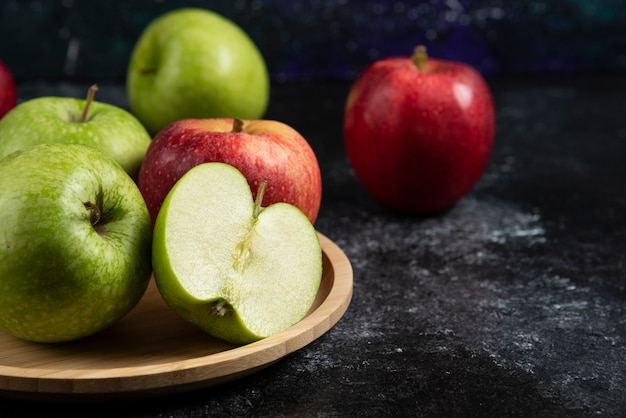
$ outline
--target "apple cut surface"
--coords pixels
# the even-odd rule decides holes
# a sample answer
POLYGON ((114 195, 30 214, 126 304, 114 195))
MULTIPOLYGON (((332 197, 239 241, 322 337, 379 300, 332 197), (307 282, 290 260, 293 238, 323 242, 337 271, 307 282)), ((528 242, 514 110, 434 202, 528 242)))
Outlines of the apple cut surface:
POLYGON ((156 283, 165 301, 181 317, 217 337, 235 343, 248 343, 277 333, 300 321, 311 307, 319 287, 322 271, 322 251, 316 231, 306 216, 296 207, 286 203, 275 203, 263 209, 255 202, 245 177, 235 168, 227 164, 214 162, 198 165, 187 172, 170 191, 157 218, 154 230, 153 253, 153 266, 156 283))

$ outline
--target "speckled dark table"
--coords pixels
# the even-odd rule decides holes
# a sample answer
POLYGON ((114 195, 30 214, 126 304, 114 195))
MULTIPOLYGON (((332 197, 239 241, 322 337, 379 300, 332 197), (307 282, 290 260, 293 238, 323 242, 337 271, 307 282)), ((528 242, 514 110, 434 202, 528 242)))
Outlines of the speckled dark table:
MULTIPOLYGON (((476 189, 453 209, 439 216, 424 218, 393 214, 373 202, 352 174, 343 147, 341 131, 343 105, 349 86, 345 84, 300 84, 275 86, 268 116, 291 124, 308 138, 317 152, 323 172, 324 196, 317 228, 337 243, 348 255, 354 268, 354 295, 347 313, 333 329, 313 343, 263 371, 224 386, 178 396, 139 402, 77 405, 46 404, 0 399, 0 417, 88 416, 101 417, 302 416, 465 416, 488 417, 597 416, 618 417, 626 413, 626 185, 626 77, 490 80, 499 116, 496 143, 489 167, 476 189)), ((81 96, 88 86, 34 81, 20 85, 22 99, 47 94, 81 96)), ((98 99, 126 106, 122 85, 101 85, 98 99)))

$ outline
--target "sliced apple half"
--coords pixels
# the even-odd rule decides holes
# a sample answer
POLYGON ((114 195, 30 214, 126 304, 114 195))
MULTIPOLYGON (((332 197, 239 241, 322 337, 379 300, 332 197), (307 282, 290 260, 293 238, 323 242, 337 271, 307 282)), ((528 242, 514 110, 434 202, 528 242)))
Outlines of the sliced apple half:
POLYGON ((304 214, 295 206, 285 203, 276 203, 264 208, 262 204, 263 186, 254 199, 246 179, 235 167, 222 163, 212 162, 198 165, 187 172, 169 192, 157 217, 153 236, 153 267, 156 284, 166 303, 182 318, 218 338, 238 344, 248 343, 276 334, 301 320, 312 306, 320 284, 322 273, 322 250, 315 228, 304 214))

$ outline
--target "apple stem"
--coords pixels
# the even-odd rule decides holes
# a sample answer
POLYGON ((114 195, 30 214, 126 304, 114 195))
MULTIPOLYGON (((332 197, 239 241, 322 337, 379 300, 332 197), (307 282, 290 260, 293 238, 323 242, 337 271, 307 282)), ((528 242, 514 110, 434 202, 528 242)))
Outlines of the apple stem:
POLYGON ((428 59, 428 56, 426 47, 422 45, 418 45, 414 50, 414 52, 411 58, 412 61, 415 65, 419 71, 424 71, 426 63, 428 59))
POLYGON ((256 198, 255 200, 254 211, 253 215, 255 219, 258 218, 259 215, 262 209, 262 205, 263 197, 265 193, 267 186, 268 182, 266 181, 261 181, 258 188, 256 198))
POLYGON ((90 106, 93 101, 95 94, 98 89, 98 88, 97 84, 94 84, 89 88, 87 97, 81 119, 81 122, 86 122, 90 106))
POLYGON ((98 205, 89 201, 84 203, 84 205, 85 209, 91 211, 90 218, 90 222, 92 226, 94 226, 100 221, 102 213, 98 205))
POLYGON ((244 123, 243 120, 242 120, 238 118, 234 118, 233 121, 233 127, 231 132, 238 133, 238 132, 242 132, 244 123))
POLYGON ((100 184, 98 192, 96 196, 96 203, 89 201, 85 202, 84 205, 85 209, 91 212, 90 215, 90 221, 91 225, 95 227, 101 220, 103 215, 101 208, 103 205, 103 196, 104 198, 102 187, 100 184))

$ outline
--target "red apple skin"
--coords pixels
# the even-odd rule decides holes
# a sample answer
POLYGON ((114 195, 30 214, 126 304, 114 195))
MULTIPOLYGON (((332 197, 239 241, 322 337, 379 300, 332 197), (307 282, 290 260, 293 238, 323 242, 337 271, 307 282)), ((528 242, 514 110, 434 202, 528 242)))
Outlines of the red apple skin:
POLYGON ((263 207, 278 202, 286 202, 298 207, 314 224, 321 204, 322 184, 320 168, 315 154, 307 141, 295 129, 281 122, 268 120, 244 120, 241 132, 233 132, 233 118, 211 118, 206 119, 185 119, 174 122, 162 129, 154 138, 146 153, 138 178, 138 185, 146 201, 153 223, 167 194, 177 180, 191 168, 204 162, 221 162, 235 166, 246 178, 255 197, 259 185, 263 180, 268 182, 263 201, 263 207))
POLYGON ((0 60, 0 119, 13 108, 17 105, 17 90, 14 78, 8 67, 0 60))
POLYGON ((460 63, 429 58, 421 71, 410 57, 391 57, 374 62, 362 72, 351 87, 344 112, 344 140, 350 163, 357 177, 369 193, 382 205, 397 211, 425 215, 436 214, 450 208, 473 188, 485 170, 493 146, 495 131, 495 114, 492 96, 488 86, 480 74, 471 67, 460 63))

